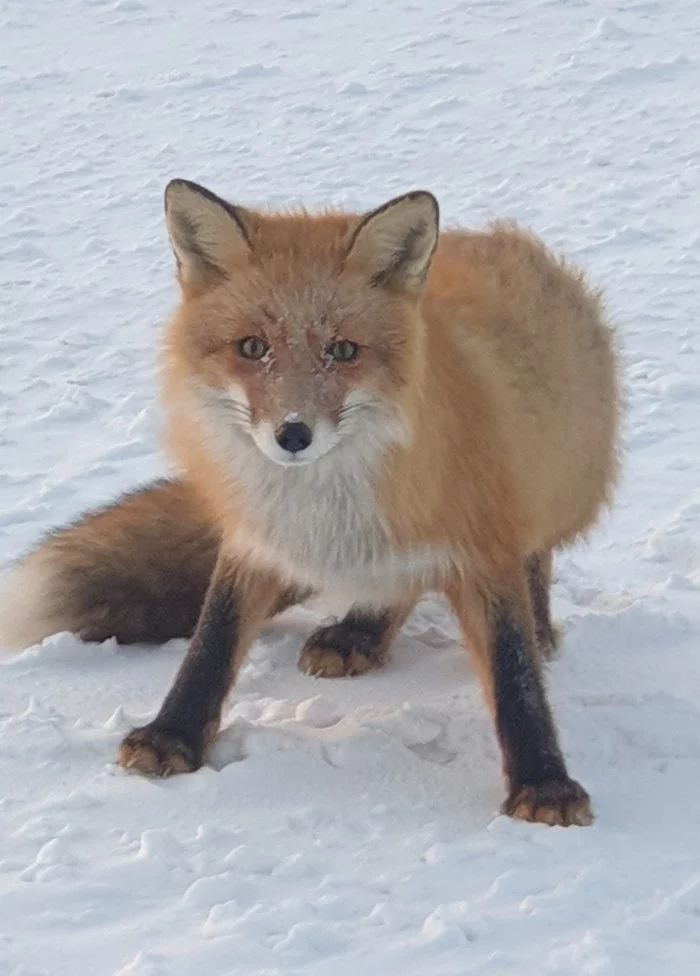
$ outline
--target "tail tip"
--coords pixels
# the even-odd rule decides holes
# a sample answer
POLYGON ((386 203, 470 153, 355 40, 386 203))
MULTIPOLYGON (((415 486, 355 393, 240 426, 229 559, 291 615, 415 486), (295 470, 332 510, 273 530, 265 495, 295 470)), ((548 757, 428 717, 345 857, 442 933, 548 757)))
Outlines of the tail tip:
POLYGON ((46 566, 40 561, 29 558, 10 570, 0 582, 0 648, 9 651, 19 651, 40 643, 46 637, 65 628, 61 627, 59 621, 53 620, 48 605, 48 575, 46 566))

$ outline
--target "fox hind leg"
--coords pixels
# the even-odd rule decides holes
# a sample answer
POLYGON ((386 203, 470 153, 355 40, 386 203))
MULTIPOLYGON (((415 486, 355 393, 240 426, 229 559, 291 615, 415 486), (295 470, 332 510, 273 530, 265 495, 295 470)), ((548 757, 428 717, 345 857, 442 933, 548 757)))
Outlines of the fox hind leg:
POLYGON ((552 551, 533 552, 525 561, 525 571, 528 583, 535 626, 535 635, 540 655, 546 660, 550 659, 555 655, 558 648, 560 637, 559 630, 552 620, 551 613, 550 593, 552 573, 552 551))
POLYGON ((330 678, 356 675, 381 668, 387 659, 390 645, 413 608, 414 602, 379 610, 370 610, 353 607, 345 617, 337 623, 319 628, 312 633, 301 651, 298 666, 301 671, 313 676, 330 678))

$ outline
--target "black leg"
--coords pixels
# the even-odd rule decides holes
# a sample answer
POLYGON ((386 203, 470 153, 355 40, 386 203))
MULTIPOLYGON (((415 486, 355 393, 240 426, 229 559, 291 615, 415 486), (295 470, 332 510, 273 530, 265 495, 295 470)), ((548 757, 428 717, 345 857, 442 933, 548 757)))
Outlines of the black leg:
POLYGON ((220 556, 215 570, 195 634, 174 682, 156 718, 149 725, 132 731, 121 743, 118 759, 123 766, 148 775, 166 776, 174 773, 193 771, 202 765, 208 748, 218 731, 222 707, 248 650, 264 620, 280 601, 281 589, 274 578, 248 572, 220 556))
POLYGON ((496 726, 504 757, 504 762, 509 788, 509 795, 504 805, 504 812, 522 819, 565 825, 591 823, 592 816, 589 797, 579 784, 569 778, 561 751, 535 654, 535 649, 525 627, 519 622, 517 610, 504 601, 492 607, 491 649, 496 726))
POLYGON ((540 673, 540 656, 535 642, 533 617, 525 572, 521 565, 501 572, 499 584, 495 571, 486 585, 480 580, 456 577, 445 591, 461 626, 465 644, 471 653, 493 716, 501 749, 508 794, 502 811, 518 819, 563 825, 591 823, 592 817, 589 797, 580 785, 569 778, 540 673))

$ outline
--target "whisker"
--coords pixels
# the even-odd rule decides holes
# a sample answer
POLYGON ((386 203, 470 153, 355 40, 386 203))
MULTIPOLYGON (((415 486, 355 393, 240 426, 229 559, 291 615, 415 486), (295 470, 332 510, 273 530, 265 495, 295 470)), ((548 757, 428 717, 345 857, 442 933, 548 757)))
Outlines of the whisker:
POLYGON ((380 404, 378 398, 357 403, 347 404, 340 408, 338 415, 340 419, 359 412, 376 409, 380 404))
POLYGON ((244 404, 226 397, 221 397, 219 400, 220 405, 227 410, 234 412, 238 412, 247 416, 250 416, 251 412, 249 407, 244 404))
POLYGON ((226 396, 220 396, 217 400, 217 407, 221 414, 225 416, 228 421, 244 430, 249 431, 252 426, 252 418, 250 409, 245 405, 226 396))

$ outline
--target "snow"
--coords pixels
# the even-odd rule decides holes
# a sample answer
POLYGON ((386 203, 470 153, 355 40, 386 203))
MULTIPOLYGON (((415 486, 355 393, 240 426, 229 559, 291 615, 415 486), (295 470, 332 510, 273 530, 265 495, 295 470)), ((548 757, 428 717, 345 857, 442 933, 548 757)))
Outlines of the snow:
POLYGON ((598 820, 591 828, 566 830, 516 823, 496 815, 502 794, 496 745, 480 692, 442 604, 425 601, 406 627, 387 671, 353 680, 317 682, 296 672, 295 657, 318 617, 299 609, 271 627, 256 645, 229 708, 211 765, 191 776, 156 783, 121 772, 112 763, 119 738, 157 709, 185 648, 180 641, 158 649, 82 645, 66 634, 0 662, 0 973, 4 976, 356 976, 465 976, 651 976, 696 973, 700 967, 700 333, 697 317, 700 27, 693 0, 533 0, 438 0, 429 4, 382 0, 201 0, 196 4, 135 0, 6 0, 1 5, 0 275, 4 297, 0 331, 0 539, 3 565, 56 525, 163 470, 154 387, 157 335, 176 294, 162 216, 162 189, 172 176, 191 178, 240 203, 375 206, 394 194, 422 186, 438 194, 445 222, 482 226, 492 215, 518 217, 583 265, 605 289, 623 348, 627 399, 624 478, 614 508, 591 540, 558 560, 554 607, 567 636, 550 674, 552 698, 572 772, 592 791, 598 820))

